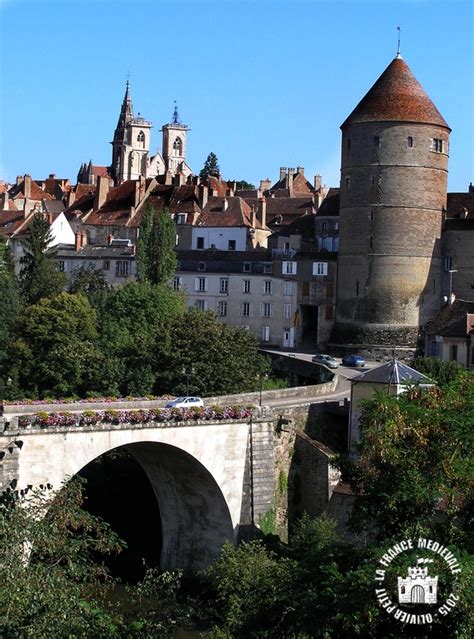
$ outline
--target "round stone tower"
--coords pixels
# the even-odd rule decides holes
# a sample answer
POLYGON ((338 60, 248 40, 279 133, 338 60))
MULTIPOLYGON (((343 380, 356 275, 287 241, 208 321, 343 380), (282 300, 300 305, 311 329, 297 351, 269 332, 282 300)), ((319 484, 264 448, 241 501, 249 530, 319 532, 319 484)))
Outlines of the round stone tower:
POLYGON ((440 242, 443 214, 447 197, 447 171, 450 128, 438 111, 401 57, 397 56, 391 63, 342 125, 342 143, 340 209, 340 245, 338 262, 337 309, 334 341, 353 344, 415 347, 420 328, 441 306, 441 263, 440 242))

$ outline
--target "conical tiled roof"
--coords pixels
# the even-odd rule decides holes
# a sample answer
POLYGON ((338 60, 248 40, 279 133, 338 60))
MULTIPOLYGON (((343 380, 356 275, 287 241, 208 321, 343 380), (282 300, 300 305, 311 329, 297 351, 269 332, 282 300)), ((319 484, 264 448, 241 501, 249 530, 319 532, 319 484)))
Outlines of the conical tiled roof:
POLYGON ((344 128, 348 124, 360 122, 389 121, 404 121, 438 125, 450 129, 448 125, 413 74, 408 66, 401 57, 396 57, 390 64, 340 127, 344 128))

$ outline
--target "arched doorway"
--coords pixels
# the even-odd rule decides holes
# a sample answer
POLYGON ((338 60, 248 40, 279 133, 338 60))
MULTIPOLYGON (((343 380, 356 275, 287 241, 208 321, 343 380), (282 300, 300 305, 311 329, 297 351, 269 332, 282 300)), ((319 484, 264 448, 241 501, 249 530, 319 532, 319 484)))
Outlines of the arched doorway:
POLYGON ((411 603, 425 603, 425 593, 423 587, 419 585, 414 585, 411 591, 411 603))

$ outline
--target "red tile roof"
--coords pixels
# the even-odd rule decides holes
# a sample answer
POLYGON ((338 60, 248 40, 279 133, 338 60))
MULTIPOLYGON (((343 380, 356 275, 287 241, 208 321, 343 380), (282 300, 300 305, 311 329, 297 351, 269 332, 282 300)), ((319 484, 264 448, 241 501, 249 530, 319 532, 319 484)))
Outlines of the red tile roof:
POLYGON ((382 121, 404 121, 438 125, 449 129, 448 125, 402 58, 397 57, 390 64, 340 127, 342 128, 351 123, 382 121))
MULTIPOLYGON (((28 199, 39 201, 43 199, 50 200, 55 199, 49 194, 42 190, 35 181, 31 180, 30 198, 28 199)), ((10 189, 9 194, 10 198, 15 199, 20 199, 25 198, 24 191, 24 179, 17 186, 16 184, 10 189)))
POLYGON ((105 166, 93 165, 92 168, 92 174, 98 177, 101 176, 105 176, 109 175, 109 167, 105 166))
MULTIPOLYGON (((211 197, 197 221, 197 226, 216 227, 252 227, 252 209, 241 197, 230 197, 226 198, 220 197, 211 197), (224 199, 226 199, 228 207, 224 211, 224 199)), ((263 227, 257 218, 255 228, 263 229, 263 227)))
POLYGON ((474 192, 462 192, 458 193, 447 193, 447 218, 470 219, 474 219, 474 192), (465 217, 464 215, 467 210, 467 214, 465 217))
POLYGON ((22 211, 12 211, 0 210, 0 234, 9 237, 13 235, 22 225, 25 221, 24 215, 22 211))

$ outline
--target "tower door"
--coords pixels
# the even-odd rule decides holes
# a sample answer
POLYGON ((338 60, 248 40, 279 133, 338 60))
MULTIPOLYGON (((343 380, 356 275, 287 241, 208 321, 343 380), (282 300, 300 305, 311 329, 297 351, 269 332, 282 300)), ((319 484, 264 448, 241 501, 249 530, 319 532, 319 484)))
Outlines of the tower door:
POLYGON ((425 603, 425 595, 423 587, 419 585, 417 585, 412 588, 411 593, 411 603, 425 603))

